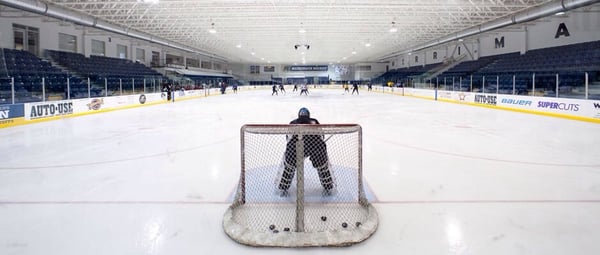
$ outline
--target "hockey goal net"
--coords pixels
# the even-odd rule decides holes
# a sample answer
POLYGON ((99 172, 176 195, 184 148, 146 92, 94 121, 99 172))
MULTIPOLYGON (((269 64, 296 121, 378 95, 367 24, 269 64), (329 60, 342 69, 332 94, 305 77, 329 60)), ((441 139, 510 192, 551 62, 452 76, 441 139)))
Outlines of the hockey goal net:
POLYGON ((241 129, 241 173, 233 203, 224 215, 223 226, 228 236, 240 243, 253 246, 301 247, 306 246, 338 246, 349 245, 363 241, 372 235, 378 227, 378 215, 367 199, 363 185, 362 166, 362 128, 355 124, 336 124, 334 125, 244 125, 241 129))

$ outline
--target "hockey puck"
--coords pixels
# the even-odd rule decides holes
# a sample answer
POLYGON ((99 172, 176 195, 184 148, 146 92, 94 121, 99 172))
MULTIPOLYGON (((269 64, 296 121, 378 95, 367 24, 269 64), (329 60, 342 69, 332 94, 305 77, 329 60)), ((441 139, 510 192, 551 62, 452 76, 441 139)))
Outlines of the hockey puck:
POLYGON ((349 225, 345 222, 343 222, 342 225, 343 228, 347 228, 348 226, 349 225))
POLYGON ((287 232, 290 231, 290 228, 286 227, 283 229, 283 230, 287 232))
POLYGON ((321 220, 324 221, 328 220, 327 219, 327 217, 325 216, 321 216, 321 220))
POLYGON ((275 229, 275 225, 270 225, 269 228, 270 230, 274 230, 275 229))

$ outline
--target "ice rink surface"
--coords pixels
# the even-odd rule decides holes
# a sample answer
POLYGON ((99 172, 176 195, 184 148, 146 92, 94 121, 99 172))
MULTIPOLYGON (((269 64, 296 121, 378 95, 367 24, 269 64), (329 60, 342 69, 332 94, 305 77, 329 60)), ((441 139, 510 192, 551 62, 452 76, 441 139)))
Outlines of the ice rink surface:
POLYGON ((201 254, 426 254, 598 254, 600 247, 600 125, 591 123, 362 91, 360 96, 344 95, 341 90, 311 90, 310 96, 300 96, 289 89, 287 95, 271 96, 271 90, 242 92, 159 105, 58 120, 0 130, 0 254, 59 254, 63 255, 150 254, 172 255, 201 254), (254 248, 238 244, 227 237, 222 229, 222 219, 238 180, 240 169, 240 147, 239 130, 243 124, 286 124, 295 117, 300 106, 309 108, 312 116, 324 124, 357 123, 363 126, 364 179, 373 193, 373 203, 379 214, 379 228, 371 238, 360 244, 339 248, 254 248))

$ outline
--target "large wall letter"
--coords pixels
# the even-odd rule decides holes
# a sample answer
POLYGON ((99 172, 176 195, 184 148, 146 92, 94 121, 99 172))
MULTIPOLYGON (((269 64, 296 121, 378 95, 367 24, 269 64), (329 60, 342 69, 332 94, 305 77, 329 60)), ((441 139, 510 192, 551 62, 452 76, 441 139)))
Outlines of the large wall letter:
POLYGON ((504 43, 504 37, 503 35, 500 39, 499 41, 498 38, 495 38, 495 48, 504 48, 505 44, 504 43))
POLYGON ((570 34, 565 24, 566 23, 560 23, 557 30, 556 35, 555 33, 555 38, 559 38, 561 35, 569 38, 570 34))

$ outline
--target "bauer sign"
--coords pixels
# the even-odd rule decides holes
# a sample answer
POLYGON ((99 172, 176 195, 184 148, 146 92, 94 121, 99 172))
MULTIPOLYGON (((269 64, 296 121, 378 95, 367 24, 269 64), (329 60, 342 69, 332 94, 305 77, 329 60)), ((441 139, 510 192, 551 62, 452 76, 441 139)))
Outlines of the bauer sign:
POLYGON ((51 117, 56 116, 73 114, 73 101, 59 101, 57 102, 30 103, 25 104, 25 119, 30 120, 51 117))

